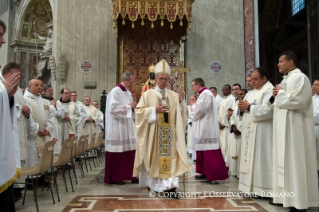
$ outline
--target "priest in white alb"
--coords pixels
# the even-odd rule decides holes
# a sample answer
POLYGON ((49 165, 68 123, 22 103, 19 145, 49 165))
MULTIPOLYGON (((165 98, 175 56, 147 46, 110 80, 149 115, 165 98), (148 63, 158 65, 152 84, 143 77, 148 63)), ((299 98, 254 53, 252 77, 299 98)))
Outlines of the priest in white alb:
POLYGON ((187 107, 188 111, 188 120, 187 137, 187 151, 191 156, 193 161, 196 160, 196 150, 193 149, 192 145, 193 137, 192 120, 191 105, 189 105, 193 102, 196 102, 196 99, 194 95, 193 95, 189 98, 187 107))
POLYGON ((155 67, 155 75, 156 87, 145 92, 142 96, 136 108, 137 147, 136 152, 134 168, 134 176, 140 176, 140 186, 148 186, 152 191, 161 192, 168 192, 168 196, 175 198, 180 198, 175 189, 179 187, 178 177, 189 170, 185 141, 185 128, 181 113, 182 113, 179 101, 179 94, 168 89, 167 86, 171 70, 167 62, 162 59, 155 67))
POLYGON ((93 101, 92 105, 96 108, 97 112, 97 119, 95 121, 96 125, 95 134, 96 132, 98 136, 102 131, 103 128, 104 130, 104 113, 103 115, 102 111, 99 110, 99 106, 98 101, 93 101))
POLYGON ((208 183, 225 180, 229 178, 221 150, 220 136, 217 111, 217 106, 214 97, 213 93, 205 87, 205 81, 201 78, 197 78, 192 81, 192 89, 195 93, 199 93, 199 96, 196 102, 191 102, 192 123, 193 129, 193 147, 196 151, 196 173, 201 174, 194 177, 197 179, 207 179, 208 183))
MULTIPOLYGON (((82 121, 82 124, 77 125, 75 128, 75 133, 74 133, 78 138, 79 139, 81 135, 87 134, 85 133, 84 132, 84 125, 86 122, 87 116, 85 108, 83 103, 77 100, 77 93, 76 91, 72 91, 71 94, 71 101, 75 104, 80 112, 82 121)), ((89 138, 89 144, 91 140, 89 138)), ((90 137, 91 139, 91 136, 90 137)))
POLYGON ((136 147, 136 132, 134 122, 133 123, 134 110, 137 104, 133 99, 131 92, 127 89, 131 89, 135 82, 135 75, 131 72, 125 72, 122 77, 122 82, 109 93, 107 97, 105 113, 105 174, 104 183, 111 184, 124 185, 123 180, 132 180, 132 183, 138 183, 138 179, 133 176, 134 159, 136 147))
MULTIPOLYGON (((84 134, 88 134, 89 136, 89 144, 91 141, 91 139, 96 130, 96 124, 98 117, 98 110, 92 105, 91 104, 91 98, 88 96, 87 95, 84 99, 84 107, 87 117, 85 120, 83 127, 84 131, 83 129, 84 134)), ((97 134, 96 136, 98 136, 97 134)))
POLYGON ((230 122, 231 126, 230 128, 229 147, 229 157, 230 155, 229 169, 230 175, 236 176, 239 177, 240 158, 241 152, 241 144, 242 138, 241 140, 242 122, 242 117, 238 108, 238 103, 245 98, 247 91, 246 89, 242 89, 238 92, 236 100, 234 103, 232 116, 230 118, 230 122))
POLYGON ((228 143, 230 132, 230 124, 229 120, 231 116, 232 106, 233 108, 233 103, 235 102, 235 98, 231 93, 231 88, 229 84, 223 86, 222 91, 224 97, 221 101, 219 111, 218 110, 219 116, 218 115, 219 121, 220 137, 221 145, 221 150, 224 157, 226 164, 227 162, 227 158, 226 156, 228 148, 228 143))
POLYGON ((50 112, 52 113, 53 133, 52 132, 51 137, 52 141, 54 138, 56 141, 54 147, 54 153, 55 155, 59 155, 61 151, 62 143, 61 134, 61 130, 60 128, 58 119, 60 119, 64 117, 64 111, 59 103, 58 105, 56 99, 53 98, 53 87, 50 85, 45 85, 44 88, 44 93, 42 94, 42 98, 46 100, 50 103, 50 112))
POLYGON ((70 95, 70 90, 64 87, 61 91, 61 97, 59 101, 57 103, 57 107, 58 107, 64 110, 64 116, 62 119, 60 116, 59 120, 58 118, 61 132, 61 140, 63 146, 64 141, 75 136, 80 136, 76 134, 76 128, 79 126, 83 126, 82 123, 82 117, 79 109, 75 103, 71 102, 70 95))
POLYGON ((36 135, 28 134, 27 155, 27 166, 37 166, 40 155, 42 154, 45 143, 51 141, 50 135, 53 132, 52 113, 50 113, 50 104, 46 100, 41 97, 41 93, 43 89, 43 84, 41 80, 33 79, 29 81, 28 87, 25 92, 24 97, 28 102, 30 106, 31 110, 31 114, 34 121, 38 126, 38 131, 36 135))
POLYGON ((210 87, 209 90, 213 93, 217 109, 217 113, 219 113, 220 105, 220 104, 222 100, 221 96, 217 93, 217 88, 215 87, 210 87))
POLYGON ((317 153, 317 166, 319 171, 319 79, 316 80, 315 79, 312 85, 312 89, 315 95, 312 97, 313 101, 313 105, 314 119, 315 137, 316 141, 317 153))
POLYGON ((280 54, 279 59, 278 68, 280 73, 285 74, 283 81, 273 89, 273 95, 269 102, 274 107, 273 156, 273 188, 275 194, 282 194, 274 197, 270 204, 281 204, 285 207, 293 207, 291 211, 295 211, 300 210, 305 211, 310 207, 319 207, 317 164, 315 136, 313 125, 314 121, 311 86, 308 78, 300 69, 296 68, 297 58, 295 54, 291 51, 287 51, 280 54), (287 193, 291 194, 288 197, 287 193))
POLYGON ((251 77, 254 85, 254 89, 246 99, 238 103, 239 110, 243 113, 243 117, 241 131, 242 138, 241 149, 239 184, 239 190, 243 192, 254 192, 254 194, 262 197, 266 197, 268 192, 272 192, 273 178, 273 139, 272 135, 273 131, 273 109, 267 105, 272 94, 273 85, 268 80, 268 72, 262 68, 256 68, 252 73, 251 77))

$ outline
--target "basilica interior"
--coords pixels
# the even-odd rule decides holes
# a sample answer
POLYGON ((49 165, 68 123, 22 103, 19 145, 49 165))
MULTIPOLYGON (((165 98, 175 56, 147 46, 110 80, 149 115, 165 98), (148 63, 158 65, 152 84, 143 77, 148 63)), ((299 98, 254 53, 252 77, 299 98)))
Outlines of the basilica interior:
MULTIPOLYGON (((36 0, 0 0, 0 19, 7 23, 6 43, 0 50, 0 69, 7 63, 13 61, 22 64, 20 87, 27 88, 29 80, 37 78, 54 87, 54 98, 60 99, 60 89, 65 88, 76 91, 81 101, 86 96, 90 96, 92 100, 104 100, 113 87, 120 83, 122 74, 128 71, 135 72, 136 82, 131 91, 135 102, 139 101, 143 85, 149 78, 149 67, 164 59, 168 62, 173 71, 169 80, 169 88, 175 92, 185 91, 187 97, 192 96, 191 83, 194 78, 200 77, 204 79, 207 87, 216 86, 221 94, 222 85, 238 83, 245 87, 246 75, 259 66, 266 68, 270 75, 270 81, 274 84, 280 83, 282 76, 277 69, 278 57, 282 51, 293 50, 299 58, 298 66, 312 81, 319 78, 319 0, 197 0, 36 0)), ((126 181, 126 185, 104 185, 104 158, 100 157, 93 165, 94 158, 90 158, 92 168, 84 169, 84 177, 76 163, 77 184, 72 171, 71 176, 73 181, 74 191, 72 191, 68 174, 63 175, 59 172, 57 182, 59 186, 60 202, 57 198, 57 191, 53 189, 53 199, 50 191, 39 187, 37 193, 39 210, 48 212, 63 211, 230 211, 288 211, 289 209, 268 204, 269 199, 254 198, 240 193, 238 189, 238 177, 230 176, 227 180, 210 184, 202 180, 195 179, 195 162, 189 157, 189 171, 179 178, 178 192, 183 192, 184 197, 178 199, 166 198, 157 193, 150 192, 147 188, 126 181), (67 192, 64 185, 68 186, 67 192)), ((16 211, 37 211, 32 190, 27 190, 24 206, 21 198, 16 200, 16 211)), ((101 111, 105 111, 105 103, 101 101, 101 111)), ((311 208, 307 211, 318 211, 318 208, 311 208)))

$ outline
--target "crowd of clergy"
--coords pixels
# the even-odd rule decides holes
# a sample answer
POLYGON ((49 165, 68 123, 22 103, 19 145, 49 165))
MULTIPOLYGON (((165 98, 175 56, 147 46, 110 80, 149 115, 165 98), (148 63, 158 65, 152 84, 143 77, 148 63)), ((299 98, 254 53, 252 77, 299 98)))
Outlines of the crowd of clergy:
MULTIPOLYGON (((14 211, 14 200, 11 198, 14 190, 20 192, 23 186, 12 182, 23 182, 25 178, 20 177, 20 167, 36 166, 46 141, 55 140, 54 154, 59 155, 64 141, 74 136, 89 135, 89 142, 94 133, 100 133, 105 127, 105 176, 104 180, 105 184, 123 185, 130 181, 155 192, 164 192, 166 196, 178 199, 182 195, 175 189, 179 187, 179 177, 190 170, 189 161, 194 160, 196 167, 195 179, 205 179, 207 183, 217 184, 228 179, 230 175, 239 178, 239 191, 244 192, 255 198, 271 198, 269 203, 277 206, 290 207, 290 211, 305 211, 310 207, 319 207, 317 162, 319 153, 318 143, 319 135, 319 79, 314 81, 312 86, 307 76, 296 67, 297 57, 293 52, 287 51, 280 55, 278 65, 279 72, 283 74, 283 81, 275 86, 269 82, 268 71, 258 67, 247 76, 245 89, 238 83, 231 86, 227 84, 222 87, 222 97, 215 86, 206 88, 204 80, 200 78, 192 80, 191 87, 195 94, 188 97, 188 106, 184 92, 177 93, 167 88, 171 70, 169 65, 164 59, 150 69, 153 81, 144 88, 138 103, 134 101, 130 91, 135 83, 135 75, 131 72, 125 72, 122 77, 122 82, 108 93, 104 115, 99 109, 97 100, 92 102, 89 96, 84 97, 83 103, 77 100, 77 92, 64 88, 60 90, 60 100, 53 99, 53 86, 43 85, 42 81, 37 79, 30 80, 25 91, 18 87, 21 74, 21 65, 13 62, 9 63, 2 68, 0 78, 0 146, 0 211, 14 211)), ((0 49, 4 41, 5 25, 0 20, 0 49)))

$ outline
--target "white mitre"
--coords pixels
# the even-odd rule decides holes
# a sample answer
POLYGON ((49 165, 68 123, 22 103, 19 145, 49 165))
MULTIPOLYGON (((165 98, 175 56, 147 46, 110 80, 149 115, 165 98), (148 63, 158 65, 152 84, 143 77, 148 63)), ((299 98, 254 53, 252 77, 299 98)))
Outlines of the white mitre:
POLYGON ((170 77, 171 71, 169 64, 165 61, 167 60, 162 59, 164 60, 162 60, 155 65, 155 77, 159 76, 160 75, 168 75, 166 76, 170 77))

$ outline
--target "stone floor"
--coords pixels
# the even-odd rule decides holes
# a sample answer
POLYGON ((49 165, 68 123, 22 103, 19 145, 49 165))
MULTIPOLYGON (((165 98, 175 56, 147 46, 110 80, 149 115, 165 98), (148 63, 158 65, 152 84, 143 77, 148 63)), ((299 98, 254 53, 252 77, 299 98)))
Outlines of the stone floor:
MULTIPOLYGON (((78 183, 74 185, 74 192, 71 191, 69 178, 67 180, 69 191, 66 192, 62 176, 58 177, 59 192, 61 201, 58 203, 55 189, 53 190, 56 203, 52 203, 51 195, 49 191, 41 191, 40 187, 37 194, 40 211, 49 212, 64 211, 62 212, 91 211, 184 211, 272 211, 270 212, 288 211, 288 208, 276 207, 268 204, 268 200, 260 199, 252 199, 240 196, 230 197, 222 197, 220 192, 231 192, 227 195, 238 195, 238 179, 235 177, 231 177, 225 182, 218 184, 208 184, 203 181, 195 180, 193 171, 195 166, 192 163, 193 169, 186 173, 185 193, 180 193, 185 196, 179 200, 168 198, 163 198, 160 193, 152 193, 145 188, 141 188, 136 184, 132 184, 128 181, 125 186, 115 185, 107 185, 103 184, 104 163, 95 168, 92 167, 93 171, 85 172, 85 177, 81 177, 77 169, 78 183)), ((25 205, 22 205, 22 199, 16 202, 16 212, 27 212, 36 211, 32 190, 28 190, 27 192, 25 205)), ((180 186, 176 191, 183 192, 183 182, 181 177, 180 186)), ((318 208, 312 208, 307 211, 318 211, 318 208)))

